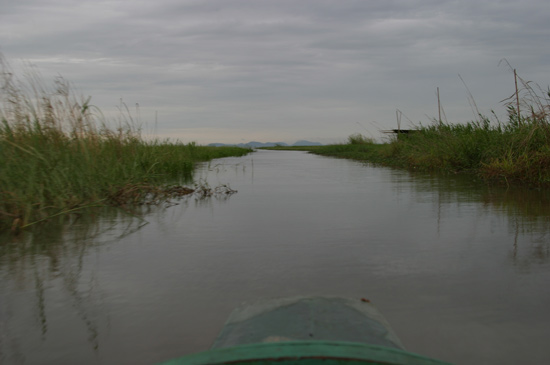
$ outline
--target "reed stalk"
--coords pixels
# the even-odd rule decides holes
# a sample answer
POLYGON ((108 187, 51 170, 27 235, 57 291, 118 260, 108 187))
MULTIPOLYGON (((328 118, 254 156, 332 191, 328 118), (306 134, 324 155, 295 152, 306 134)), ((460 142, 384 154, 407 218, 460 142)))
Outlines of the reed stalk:
POLYGON ((100 110, 91 104, 91 99, 76 95, 67 81, 60 77, 55 79, 51 88, 47 86, 36 72, 27 73, 23 79, 17 78, 4 58, 0 56, 0 230, 11 228, 15 230, 28 226, 35 222, 47 222, 50 218, 62 216, 90 206, 102 205, 123 206, 130 204, 139 204, 161 196, 165 197, 171 190, 165 184, 189 182, 195 163, 225 156, 247 154, 249 150, 229 147, 223 148, 197 146, 197 144, 155 140, 146 142, 129 113, 121 115, 116 127, 109 127, 100 110))
MULTIPOLYGON (((491 119, 480 114, 469 91, 470 100, 478 114, 475 121, 454 124, 442 121, 440 117, 427 126, 422 125, 411 133, 405 134, 400 133, 388 143, 378 144, 355 135, 350 136, 348 144, 317 147, 310 149, 313 153, 368 161, 386 165, 421 170, 427 170, 451 173, 471 173, 491 182, 500 182, 507 185, 516 184, 540 187, 550 187, 550 89, 544 91, 537 85, 523 79, 514 71, 515 93, 503 102, 508 111, 508 120, 504 122, 495 117, 491 119), (530 111, 530 115, 520 115, 520 108, 530 111)), ((398 113, 398 132, 400 118, 398 113)))

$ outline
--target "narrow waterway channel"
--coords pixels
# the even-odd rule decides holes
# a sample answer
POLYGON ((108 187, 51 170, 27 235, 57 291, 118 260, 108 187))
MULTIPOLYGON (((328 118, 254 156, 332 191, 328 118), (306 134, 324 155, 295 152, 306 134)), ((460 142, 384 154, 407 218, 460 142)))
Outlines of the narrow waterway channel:
POLYGON ((153 207, 140 218, 115 212, 82 217, 63 227, 47 227, 15 237, 0 236, 0 364, 149 364, 208 349, 231 311, 241 303, 259 299, 303 295, 330 295, 370 299, 384 314, 408 350, 459 364, 541 364, 550 362, 550 284, 550 195, 540 191, 488 187, 469 178, 439 177, 365 165, 359 162, 322 157, 295 151, 259 151, 244 157, 221 159, 200 166, 193 178, 212 187, 228 183, 238 194, 206 198, 189 197, 166 207, 153 207))

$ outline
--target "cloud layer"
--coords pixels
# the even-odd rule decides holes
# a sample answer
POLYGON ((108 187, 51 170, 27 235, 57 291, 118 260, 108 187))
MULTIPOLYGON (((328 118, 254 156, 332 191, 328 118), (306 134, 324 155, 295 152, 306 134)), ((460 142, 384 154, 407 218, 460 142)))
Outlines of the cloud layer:
POLYGON ((94 103, 107 112, 123 98, 129 105, 140 104, 140 118, 152 123, 158 115, 157 135, 202 143, 256 140, 269 141, 307 139, 325 142, 344 140, 350 133, 359 132, 378 136, 378 129, 395 128, 395 109, 399 109, 414 122, 429 123, 437 114, 435 90, 439 87, 448 122, 463 122, 474 118, 460 74, 472 93, 481 112, 489 114, 492 109, 505 113, 499 101, 513 93, 513 79, 508 66, 497 65, 505 57, 521 75, 546 87, 549 83, 548 70, 550 59, 548 43, 550 3, 543 1, 461 1, 249 0, 67 1, 1 1, 0 17, 0 50, 11 63, 21 59, 35 64, 46 78, 59 74, 70 80, 83 94, 92 95, 94 103))

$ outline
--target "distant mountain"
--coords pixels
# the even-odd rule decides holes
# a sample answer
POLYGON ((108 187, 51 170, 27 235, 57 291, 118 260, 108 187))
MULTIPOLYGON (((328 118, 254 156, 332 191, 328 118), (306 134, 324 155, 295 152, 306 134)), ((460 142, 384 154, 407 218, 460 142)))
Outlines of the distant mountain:
MULTIPOLYGON (((265 147, 286 146, 290 146, 284 142, 264 142, 251 141, 247 143, 232 144, 214 143, 207 144, 210 146, 218 147, 225 146, 235 146, 245 148, 256 148, 265 147)), ((310 146, 323 145, 317 142, 312 142, 304 140, 300 140, 291 145, 294 146, 310 146)))
POLYGON ((287 146, 289 145, 283 142, 261 142, 251 141, 247 143, 230 144, 220 143, 210 143, 209 146, 216 147, 231 146, 235 146, 245 148, 251 148, 268 147, 283 146, 287 146))
POLYGON ((305 140, 300 140, 296 142, 291 146, 318 146, 322 145, 321 143, 317 142, 312 142, 305 140))
POLYGON ((246 147, 258 148, 261 147, 273 147, 278 145, 281 146, 287 146, 289 145, 283 142, 268 142, 264 143, 255 141, 252 141, 245 144, 246 147))
POLYGON ((252 148, 269 147, 273 147, 278 145, 281 146, 288 146, 288 144, 283 142, 268 142, 264 143, 255 141, 251 141, 247 143, 232 144, 214 143, 212 143, 207 146, 213 146, 217 147, 224 146, 235 146, 245 148, 252 148))

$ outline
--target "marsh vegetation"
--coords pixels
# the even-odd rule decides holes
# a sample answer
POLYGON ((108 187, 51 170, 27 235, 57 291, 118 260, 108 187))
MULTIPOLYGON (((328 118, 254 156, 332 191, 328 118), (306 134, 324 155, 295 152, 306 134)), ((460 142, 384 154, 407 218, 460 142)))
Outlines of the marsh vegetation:
POLYGON ((85 208, 108 206, 125 207, 131 205, 156 202, 170 197, 183 195, 195 191, 180 184, 192 183, 191 176, 195 163, 221 157, 243 155, 251 151, 246 149, 230 147, 208 147, 176 141, 146 140, 126 107, 122 103, 119 120, 107 121, 99 110, 91 104, 90 98, 80 97, 73 92, 68 81, 60 77, 55 79, 52 86, 47 86, 36 72, 30 72, 21 79, 14 74, 8 64, 0 55, 0 191, 0 230, 10 228, 15 231, 33 224, 80 211, 85 208))
POLYGON ((502 101, 507 109, 507 121, 502 121, 494 115, 490 117, 479 114, 477 120, 455 124, 440 120, 433 120, 431 124, 418 126, 410 133, 397 133, 385 143, 380 144, 371 139, 360 134, 349 136, 347 143, 341 144, 300 148, 317 154, 368 161, 389 166, 453 173, 471 173, 491 182, 526 185, 538 187, 550 186, 550 89, 545 91, 538 86, 516 76, 519 86, 511 97, 502 101))

